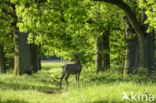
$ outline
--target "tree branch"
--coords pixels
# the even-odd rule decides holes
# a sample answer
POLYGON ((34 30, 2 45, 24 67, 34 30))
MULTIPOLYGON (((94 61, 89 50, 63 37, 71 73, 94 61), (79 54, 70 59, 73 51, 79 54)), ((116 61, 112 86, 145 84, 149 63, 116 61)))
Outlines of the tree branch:
POLYGON ((131 11, 130 5, 129 7, 126 3, 121 0, 92 0, 95 1, 101 1, 116 5, 117 6, 124 11, 130 22, 133 28, 137 34, 139 38, 140 36, 140 38, 144 37, 143 33, 140 28, 140 26, 136 18, 135 12, 134 14, 132 10, 131 11))

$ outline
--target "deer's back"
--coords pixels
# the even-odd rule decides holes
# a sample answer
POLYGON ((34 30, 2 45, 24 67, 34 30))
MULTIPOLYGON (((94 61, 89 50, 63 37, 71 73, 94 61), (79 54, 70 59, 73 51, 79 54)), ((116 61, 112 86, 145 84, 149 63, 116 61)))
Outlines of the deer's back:
POLYGON ((62 71, 66 71, 64 72, 71 74, 75 74, 80 73, 82 68, 80 64, 67 64, 64 66, 64 70, 62 71))

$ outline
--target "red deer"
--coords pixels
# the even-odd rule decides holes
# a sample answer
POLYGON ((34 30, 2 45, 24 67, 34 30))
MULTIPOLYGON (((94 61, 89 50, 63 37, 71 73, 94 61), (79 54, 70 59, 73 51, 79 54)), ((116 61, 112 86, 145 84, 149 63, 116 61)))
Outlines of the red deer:
POLYGON ((76 80, 78 82, 79 82, 79 78, 82 68, 81 63, 79 57, 79 56, 83 54, 82 52, 77 54, 73 53, 73 55, 76 57, 71 60, 71 61, 75 61, 75 63, 73 64, 67 64, 62 67, 63 72, 60 82, 60 88, 62 88, 62 81, 64 77, 66 78, 65 79, 68 86, 68 81, 67 80, 70 75, 71 74, 75 74, 76 80), (65 77, 66 73, 68 75, 65 77))

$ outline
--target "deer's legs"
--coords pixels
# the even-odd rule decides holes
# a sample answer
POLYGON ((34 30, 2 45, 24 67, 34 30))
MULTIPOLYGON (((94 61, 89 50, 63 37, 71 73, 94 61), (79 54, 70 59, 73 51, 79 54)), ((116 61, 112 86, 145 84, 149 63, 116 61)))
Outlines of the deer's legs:
POLYGON ((60 88, 62 88, 62 81, 65 75, 65 73, 63 73, 60 81, 60 88))
POLYGON ((78 81, 78 76, 79 75, 75 74, 76 82, 78 81))
POLYGON ((68 81, 67 80, 70 75, 71 74, 67 74, 67 75, 65 79, 68 86, 68 81))
POLYGON ((79 79, 80 73, 78 73, 78 81, 79 83, 79 79))

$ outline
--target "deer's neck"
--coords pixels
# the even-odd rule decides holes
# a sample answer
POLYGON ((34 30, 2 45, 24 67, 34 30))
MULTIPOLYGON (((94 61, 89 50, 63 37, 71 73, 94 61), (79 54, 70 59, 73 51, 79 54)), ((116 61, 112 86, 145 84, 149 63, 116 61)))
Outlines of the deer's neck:
POLYGON ((74 64, 80 64, 81 66, 81 62, 79 61, 74 64))

